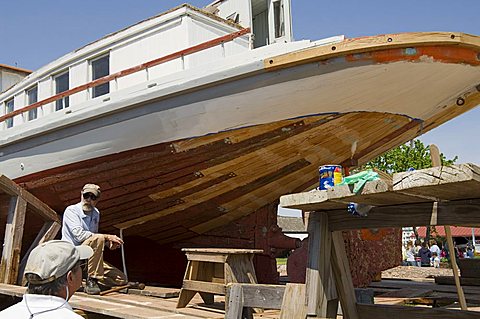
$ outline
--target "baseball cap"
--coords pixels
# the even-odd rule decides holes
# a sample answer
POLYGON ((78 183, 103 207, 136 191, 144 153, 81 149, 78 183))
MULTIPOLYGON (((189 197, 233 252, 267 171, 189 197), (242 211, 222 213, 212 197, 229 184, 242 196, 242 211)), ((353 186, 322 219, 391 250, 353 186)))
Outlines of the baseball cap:
POLYGON ((93 194, 97 197, 99 197, 101 193, 100 188, 98 185, 94 184, 85 184, 82 190, 82 194, 88 193, 92 193, 93 194))
POLYGON ((82 259, 88 259, 93 255, 93 251, 91 247, 85 245, 75 246, 69 242, 58 240, 53 240, 41 244, 32 250, 27 261, 24 273, 27 274, 29 273, 38 275, 42 280, 28 281, 33 284, 42 284, 50 282, 62 276, 72 269, 77 262, 82 259))

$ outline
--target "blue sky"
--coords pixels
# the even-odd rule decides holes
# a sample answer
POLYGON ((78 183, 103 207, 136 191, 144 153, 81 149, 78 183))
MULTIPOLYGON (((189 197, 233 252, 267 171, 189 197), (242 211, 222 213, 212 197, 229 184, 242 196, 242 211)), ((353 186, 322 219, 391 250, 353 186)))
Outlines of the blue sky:
MULTIPOLYGON (((72 50, 112 32, 169 9, 184 2, 201 7, 211 2, 203 0, 182 1, 170 0, 84 0, 80 1, 64 0, 16 0, 12 1, 0 0, 1 38, 0 63, 34 70, 72 50)), ((314 40, 341 34, 350 37, 390 33, 422 31, 457 31, 480 35, 480 20, 478 16, 480 9, 480 0, 466 0, 459 2, 448 0, 416 0, 392 1, 368 0, 364 1, 352 0, 335 1, 319 0, 291 0, 293 9, 293 31, 296 39, 310 39, 314 40)), ((480 136, 476 126, 480 124, 480 107, 473 110, 420 137, 425 144, 435 143, 448 158, 459 155, 459 163, 469 162, 480 163, 480 148, 466 143, 480 136)))

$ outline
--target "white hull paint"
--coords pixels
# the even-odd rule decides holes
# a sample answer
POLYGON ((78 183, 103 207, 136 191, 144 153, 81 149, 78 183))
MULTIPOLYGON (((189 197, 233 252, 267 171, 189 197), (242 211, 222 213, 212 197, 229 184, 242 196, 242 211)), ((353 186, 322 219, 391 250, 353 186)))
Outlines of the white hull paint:
MULTIPOLYGON (((42 127, 42 134, 28 138, 29 131, 21 142, 7 145, 20 150, 2 156, 1 169, 10 179, 73 163, 150 145, 210 134, 227 130, 304 116, 327 113, 345 113, 359 111, 399 114, 422 120, 427 119, 442 109, 443 105, 451 105, 457 97, 472 89, 471 84, 480 81, 480 69, 466 65, 462 66, 426 61, 421 63, 401 62, 374 65, 356 64, 339 61, 326 66, 315 63, 300 66, 295 70, 279 71, 274 77, 297 77, 316 68, 321 69, 320 74, 273 84, 271 74, 258 74, 246 79, 235 80, 209 88, 206 84, 217 81, 226 76, 224 72, 196 78, 178 85, 161 86, 137 91, 117 100, 114 95, 100 107, 90 109, 86 107, 69 110, 68 114, 58 114, 58 123, 51 121, 51 132, 42 127), (223 89, 237 92, 209 99, 209 95, 219 94, 223 89), (254 83, 261 87, 241 89, 246 83, 254 83), (195 84, 204 84, 202 91, 192 91, 195 84), (129 119, 121 119, 121 113, 129 111, 131 115, 129 119), (201 100, 188 104, 189 99, 195 100, 199 95, 201 100), (169 98, 162 101, 161 96, 174 94, 169 98), (261 86, 264 80, 268 86, 261 86), (90 125, 94 120, 99 123, 90 125)), ((258 62, 238 68, 255 73, 255 68, 260 66, 258 62)))

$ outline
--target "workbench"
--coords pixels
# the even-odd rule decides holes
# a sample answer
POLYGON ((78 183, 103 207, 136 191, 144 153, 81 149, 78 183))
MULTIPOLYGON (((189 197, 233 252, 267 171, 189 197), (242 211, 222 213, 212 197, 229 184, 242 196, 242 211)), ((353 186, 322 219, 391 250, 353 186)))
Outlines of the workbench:
POLYGON ((418 307, 361 304, 356 302, 349 263, 347 259, 342 231, 346 230, 391 227, 450 225, 465 226, 480 225, 480 168, 472 163, 452 166, 442 166, 410 172, 394 174, 391 180, 380 179, 368 182, 360 193, 355 194, 348 185, 338 186, 325 190, 286 195, 280 198, 280 205, 285 208, 300 209, 308 213, 307 226, 309 237, 309 250, 306 281, 306 299, 307 317, 335 318, 339 300, 345 318, 349 319, 366 318, 387 319, 408 317, 415 318, 450 318, 471 319, 480 317, 480 313, 471 311, 418 307), (353 216, 347 210, 347 205, 352 202, 372 206, 365 217, 353 216))

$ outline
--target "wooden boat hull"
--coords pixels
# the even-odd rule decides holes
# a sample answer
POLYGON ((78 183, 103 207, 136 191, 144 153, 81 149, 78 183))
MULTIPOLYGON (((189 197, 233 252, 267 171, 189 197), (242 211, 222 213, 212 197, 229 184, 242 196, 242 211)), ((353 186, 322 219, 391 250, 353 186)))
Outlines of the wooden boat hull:
MULTIPOLYGON (((350 166, 358 165, 439 125, 479 104, 480 63, 479 59, 480 43, 478 38, 465 35, 461 41, 448 34, 414 35, 408 42, 404 35, 393 36, 391 41, 385 36, 353 41, 301 51, 288 55, 266 59, 261 69, 224 79, 219 73, 214 80, 195 87, 190 84, 166 92, 162 88, 96 109, 96 113, 81 110, 62 120, 59 125, 14 141, 8 138, 2 147, 2 168, 19 183, 60 213, 66 206, 79 200, 79 190, 85 182, 101 184, 103 191, 99 208, 102 213, 100 228, 102 232, 116 232, 121 228, 126 236, 138 236, 158 245, 175 245, 179 247, 187 241, 203 234, 224 234, 223 228, 275 202, 283 194, 305 190, 317 185, 319 165, 335 163, 350 166)), ((238 233, 225 235, 249 240, 238 233)), ((267 229, 275 222, 269 221, 267 229)))

